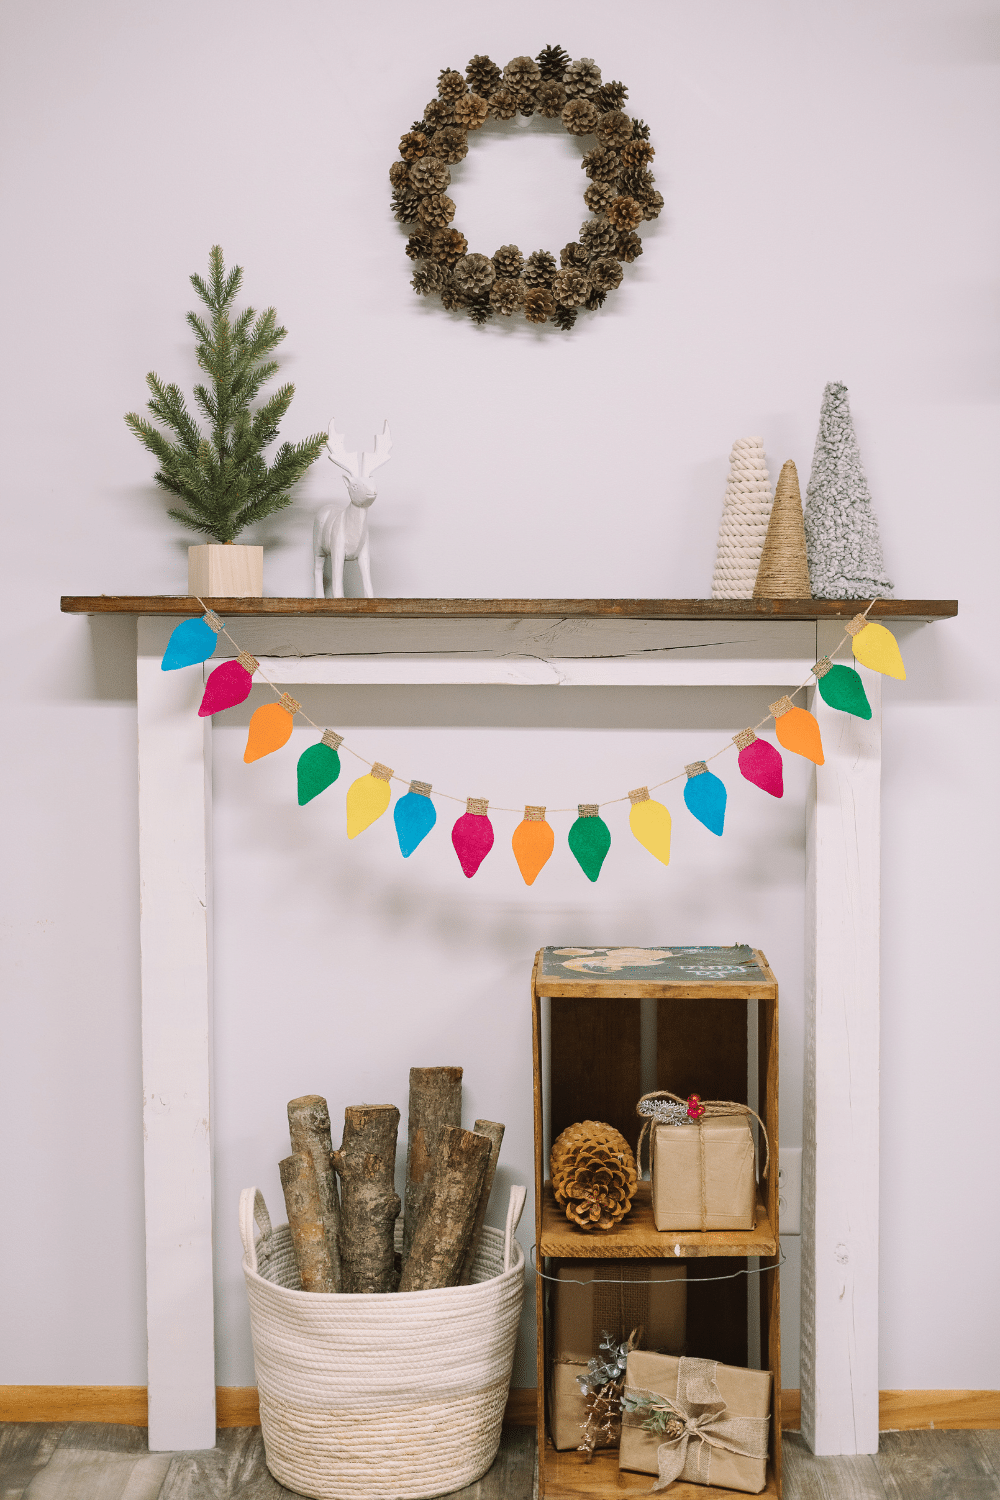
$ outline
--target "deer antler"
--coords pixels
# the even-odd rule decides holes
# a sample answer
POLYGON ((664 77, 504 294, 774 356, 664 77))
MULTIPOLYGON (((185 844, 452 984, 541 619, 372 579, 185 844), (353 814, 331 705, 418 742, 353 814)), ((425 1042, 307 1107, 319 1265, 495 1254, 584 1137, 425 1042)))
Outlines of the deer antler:
POLYGON ((328 456, 331 462, 353 477, 359 477, 358 460, 358 455, 347 451, 345 447, 344 436, 336 431, 334 417, 329 425, 328 430, 327 446, 329 450, 328 456))
POLYGON ((392 446, 392 439, 386 420, 381 434, 376 434, 374 438, 374 450, 370 453, 364 453, 361 458, 360 477, 366 478, 390 458, 392 446))

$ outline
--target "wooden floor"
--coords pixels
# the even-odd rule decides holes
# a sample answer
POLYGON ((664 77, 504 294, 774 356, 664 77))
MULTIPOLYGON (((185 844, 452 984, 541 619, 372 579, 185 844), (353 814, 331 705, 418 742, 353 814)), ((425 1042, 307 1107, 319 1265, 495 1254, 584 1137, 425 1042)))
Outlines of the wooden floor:
MULTIPOLYGON (((174 1500, 296 1500, 267 1472, 259 1428, 220 1429, 216 1450, 189 1454, 148 1454, 145 1429, 103 1424, 73 1423, 0 1423, 0 1500, 174 1500)), ((878 1455, 848 1458, 815 1458, 796 1432, 784 1436, 785 1500, 1000 1500, 1000 1431, 922 1431, 882 1433, 878 1455)), ((456 1494, 463 1500, 532 1500, 536 1484, 534 1428, 505 1427, 500 1452, 492 1469, 480 1482, 456 1494)))

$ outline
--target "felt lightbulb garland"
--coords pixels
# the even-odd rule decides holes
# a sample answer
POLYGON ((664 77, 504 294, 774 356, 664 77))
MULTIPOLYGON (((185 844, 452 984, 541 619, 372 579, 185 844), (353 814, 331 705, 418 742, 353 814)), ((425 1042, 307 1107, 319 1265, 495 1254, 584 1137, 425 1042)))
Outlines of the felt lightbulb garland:
MULTIPOLYGON (((209 661, 223 634, 237 653, 209 673, 198 713, 207 717, 246 701, 259 668, 258 658, 240 648, 216 613, 199 600, 206 612, 201 619, 185 619, 172 632, 160 666, 165 672, 209 661)), ((394 771, 380 762, 368 763, 329 727, 297 759, 298 805, 309 804, 340 777, 342 748, 364 762, 369 770, 352 783, 346 797, 347 835, 351 840, 369 827, 389 808, 394 771)), ((588 881, 597 882, 612 844, 611 830, 601 816, 601 807, 629 800, 631 830, 638 841, 664 866, 670 860, 671 814, 644 785, 606 804, 578 804, 568 835, 568 846, 588 881)), ((318 731, 299 703, 261 674, 278 701, 257 708, 251 717, 244 759, 248 763, 275 752, 289 742, 296 714, 318 731)), ((700 759, 652 787, 652 791, 684 777, 683 801, 695 819, 717 837, 724 832, 727 798, 725 783, 700 759)), ((452 828, 452 842, 465 876, 473 878, 496 841, 487 799, 458 797, 441 791, 435 796, 467 804, 452 828)), ((897 643, 887 628, 866 618, 875 601, 850 621, 838 651, 850 640, 855 659, 870 669, 902 680, 907 676, 897 643)), ((821 766, 825 758, 817 719, 791 700, 810 685, 808 681, 768 706, 782 747, 821 766)), ((543 806, 528 804, 510 842, 522 878, 530 887, 552 856, 556 840, 543 806)), ((859 672, 824 656, 810 669, 817 689, 828 707, 870 720, 872 712, 859 672)), ((412 781, 392 812, 401 855, 409 859, 433 829, 438 819, 428 782, 412 781)), ((749 781, 778 799, 783 795, 782 755, 756 732, 766 720, 733 736, 740 772, 749 781)), ((707 758, 711 761, 726 752, 728 744, 707 758)))

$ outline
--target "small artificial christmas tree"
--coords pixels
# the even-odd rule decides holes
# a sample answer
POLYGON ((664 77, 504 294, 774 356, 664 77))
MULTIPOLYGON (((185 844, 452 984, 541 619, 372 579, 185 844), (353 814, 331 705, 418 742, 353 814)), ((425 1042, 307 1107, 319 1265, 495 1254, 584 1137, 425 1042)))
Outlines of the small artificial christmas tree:
POLYGON ((277 325, 275 309, 269 308, 259 315, 250 307, 233 317, 233 304, 242 283, 243 269, 237 266, 226 275, 221 247, 211 249, 208 282, 195 273, 189 278, 211 318, 188 312, 187 321, 197 337, 196 353, 199 366, 210 378, 210 386, 199 384, 193 389, 196 403, 210 424, 210 435, 205 437, 187 409, 180 389, 150 372, 146 380, 152 395, 147 408, 172 437, 135 412, 126 415, 126 424, 159 462, 155 482, 182 501, 187 509, 171 508, 169 515, 182 524, 221 543, 231 542, 244 528, 291 504, 290 489, 321 453, 327 434, 317 433, 296 444, 282 443, 269 468, 263 451, 274 441, 294 394, 294 384, 283 385, 255 412, 249 408, 263 386, 278 370, 277 362, 267 358, 286 335, 286 329, 277 325))
POLYGON ((886 576, 879 533, 849 408, 847 387, 834 381, 825 387, 804 513, 809 572, 815 598, 869 599, 874 596, 891 597, 893 586, 886 576))
POLYGON ((767 532, 753 594, 754 598, 784 598, 809 599, 811 595, 801 497, 796 467, 791 459, 783 464, 777 483, 767 532))
POLYGON ((752 597, 771 510, 771 495, 762 439, 758 438, 737 439, 730 454, 730 466, 719 533, 717 556, 712 585, 712 597, 718 599, 752 597))

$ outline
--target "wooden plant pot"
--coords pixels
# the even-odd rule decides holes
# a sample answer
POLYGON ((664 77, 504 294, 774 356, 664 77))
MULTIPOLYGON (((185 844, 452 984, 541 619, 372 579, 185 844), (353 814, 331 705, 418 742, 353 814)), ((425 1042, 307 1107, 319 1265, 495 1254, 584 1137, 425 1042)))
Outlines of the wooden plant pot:
POLYGON ((209 597, 263 597, 263 547, 227 543, 189 546, 189 570, 188 587, 190 596, 209 597))

